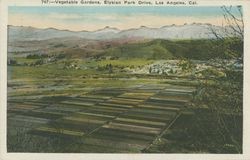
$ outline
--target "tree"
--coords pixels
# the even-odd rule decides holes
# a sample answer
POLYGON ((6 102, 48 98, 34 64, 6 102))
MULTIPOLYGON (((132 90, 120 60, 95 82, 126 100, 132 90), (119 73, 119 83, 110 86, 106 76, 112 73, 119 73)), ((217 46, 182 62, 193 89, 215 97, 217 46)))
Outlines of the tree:
POLYGON ((222 23, 223 31, 218 31, 215 27, 211 26, 210 27, 211 34, 218 40, 222 42, 223 43, 218 43, 212 45, 220 45, 219 48, 223 48, 224 52, 226 58, 243 58, 243 51, 244 31, 244 22, 243 18, 242 7, 241 6, 237 6, 235 7, 231 6, 227 7, 228 6, 222 6, 221 8, 223 12, 224 20, 225 25, 224 23, 223 25, 222 23))
POLYGON ((10 59, 8 59, 8 65, 17 65, 18 64, 16 60, 10 59))
MULTIPOLYGON (((224 142, 225 147, 231 146, 237 153, 242 153, 242 128, 241 130, 242 123, 243 101, 243 71, 238 71, 222 66, 223 70, 226 76, 218 77, 220 76, 216 75, 216 79, 213 80, 213 84, 203 86, 204 92, 202 99, 202 103, 206 104, 210 110, 213 114, 217 126, 218 132, 221 136, 224 142), (236 134, 233 132, 235 131, 239 132, 236 134)), ((224 6, 220 8, 222 8, 225 24, 227 25, 223 26, 224 29, 222 33, 211 26, 210 30, 215 37, 217 42, 220 41, 221 43, 212 44, 216 46, 216 47, 223 48, 224 53, 226 58, 235 59, 243 59, 244 28, 244 24, 242 10, 242 6, 231 7, 233 6, 228 7, 224 6)), ((215 73, 208 70, 206 70, 204 74, 210 76, 215 73)))

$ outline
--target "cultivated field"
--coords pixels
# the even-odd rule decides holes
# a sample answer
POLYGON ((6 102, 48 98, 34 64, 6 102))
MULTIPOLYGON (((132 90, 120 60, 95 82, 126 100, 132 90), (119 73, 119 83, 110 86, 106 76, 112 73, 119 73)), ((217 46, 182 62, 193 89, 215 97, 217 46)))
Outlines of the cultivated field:
MULTIPOLYGON (((195 91, 195 87, 179 85, 174 85, 167 83, 165 79, 156 79, 132 78, 119 78, 67 79, 71 81, 70 83, 61 79, 57 80, 46 79, 36 80, 32 79, 20 80, 11 80, 8 82, 9 86, 8 99, 8 150, 31 152, 37 151, 42 152, 117 152, 142 152, 146 151, 160 138, 164 135, 182 113, 187 111, 192 100, 195 91)), ((190 80, 182 78, 181 82, 190 80)), ((179 82, 175 79, 169 81, 179 82)))

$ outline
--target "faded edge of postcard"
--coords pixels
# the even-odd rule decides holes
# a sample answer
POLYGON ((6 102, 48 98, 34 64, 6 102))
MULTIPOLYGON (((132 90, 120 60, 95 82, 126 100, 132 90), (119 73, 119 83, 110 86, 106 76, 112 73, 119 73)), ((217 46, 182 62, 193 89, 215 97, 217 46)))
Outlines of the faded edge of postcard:
POLYGON ((250 37, 250 1, 238 0, 210 1, 198 0, 39 0, 2 0, 0 8, 1 27, 0 54, 0 100, 1 104, 0 115, 0 160, 15 159, 125 159, 167 159, 250 160, 250 130, 249 87, 250 77, 249 73, 250 63, 249 51, 250 37))

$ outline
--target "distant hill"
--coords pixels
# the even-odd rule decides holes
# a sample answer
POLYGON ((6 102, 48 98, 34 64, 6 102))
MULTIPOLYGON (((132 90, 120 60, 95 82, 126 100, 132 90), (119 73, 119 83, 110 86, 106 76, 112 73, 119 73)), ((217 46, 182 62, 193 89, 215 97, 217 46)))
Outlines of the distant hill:
POLYGON ((95 31, 89 32, 91 31, 78 31, 60 30, 53 28, 44 29, 40 29, 32 27, 16 26, 8 26, 8 35, 9 41, 21 41, 40 40, 44 40, 56 38, 75 37, 87 39, 98 40, 106 40, 130 38, 153 39, 207 39, 214 38, 214 35, 210 33, 211 27, 218 32, 223 33, 223 27, 216 26, 209 24, 192 23, 194 24, 178 25, 173 25, 165 26, 158 28, 151 28, 144 26, 137 28, 130 29, 126 30, 120 30, 116 28, 106 27, 102 29, 95 31))

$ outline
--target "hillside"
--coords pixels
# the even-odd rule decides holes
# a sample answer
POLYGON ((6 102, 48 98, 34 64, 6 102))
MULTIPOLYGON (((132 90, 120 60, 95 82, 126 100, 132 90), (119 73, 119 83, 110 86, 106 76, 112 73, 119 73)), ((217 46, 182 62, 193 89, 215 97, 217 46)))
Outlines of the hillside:
POLYGON ((125 44, 117 47, 113 47, 108 49, 104 52, 104 55, 112 56, 116 57, 125 58, 137 58, 156 59, 169 59, 173 58, 174 55, 170 52, 168 50, 165 46, 161 44, 161 40, 153 40, 153 41, 141 43, 125 44))
POLYGON ((230 40, 230 44, 226 44, 224 42, 217 40, 207 40, 203 39, 195 40, 182 40, 174 41, 157 39, 159 40, 153 40, 148 42, 140 43, 127 44, 116 47, 113 47, 106 50, 104 54, 105 55, 123 58, 135 58, 158 59, 169 59, 184 58, 200 60, 207 60, 213 58, 227 58, 226 51, 227 47, 236 48, 238 52, 238 56, 242 56, 242 45, 236 40, 230 40))

